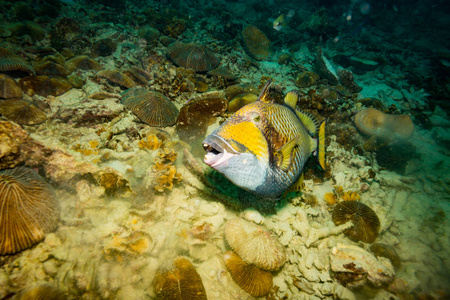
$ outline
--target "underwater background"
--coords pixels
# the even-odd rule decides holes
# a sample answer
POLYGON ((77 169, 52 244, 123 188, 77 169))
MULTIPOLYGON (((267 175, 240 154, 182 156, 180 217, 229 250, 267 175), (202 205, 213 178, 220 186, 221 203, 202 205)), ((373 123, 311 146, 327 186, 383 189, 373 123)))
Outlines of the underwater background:
MULTIPOLYGON (((444 299, 450 298, 450 162, 449 158, 450 140, 450 6, 444 0, 422 1, 218 1, 60 0, 0 1, 0 299, 444 299), (325 126, 325 169, 320 168, 314 153, 303 168, 304 181, 300 191, 287 190, 279 199, 267 199, 238 187, 203 162, 206 151, 217 152, 202 141, 241 108, 256 101, 267 81, 271 80, 267 95, 271 102, 313 118, 325 126), (295 104, 284 102, 285 96, 295 89, 298 100, 295 104)), ((314 141, 321 138, 314 130, 302 123, 314 141)), ((269 142, 276 163, 280 148, 269 142)), ((305 146, 306 140, 300 139, 294 149, 305 146)), ((241 130, 234 137, 250 134, 241 130)))

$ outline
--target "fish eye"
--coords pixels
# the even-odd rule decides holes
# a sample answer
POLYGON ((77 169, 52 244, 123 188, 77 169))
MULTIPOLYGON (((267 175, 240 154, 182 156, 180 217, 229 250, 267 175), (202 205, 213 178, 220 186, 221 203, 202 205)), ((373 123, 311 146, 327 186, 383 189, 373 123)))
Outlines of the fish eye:
POLYGON ((261 115, 259 113, 255 112, 252 112, 250 116, 253 122, 258 123, 261 121, 261 115))

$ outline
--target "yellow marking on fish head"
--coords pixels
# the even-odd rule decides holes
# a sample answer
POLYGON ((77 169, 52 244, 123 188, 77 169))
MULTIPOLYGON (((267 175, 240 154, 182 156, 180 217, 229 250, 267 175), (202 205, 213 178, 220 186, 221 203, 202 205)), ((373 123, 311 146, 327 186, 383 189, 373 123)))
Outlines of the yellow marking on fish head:
POLYGON ((256 156, 258 160, 263 161, 268 161, 268 147, 267 142, 263 134, 259 128, 251 121, 244 120, 239 122, 231 122, 223 126, 221 130, 217 134, 226 140, 235 150, 248 152, 252 153, 256 156))

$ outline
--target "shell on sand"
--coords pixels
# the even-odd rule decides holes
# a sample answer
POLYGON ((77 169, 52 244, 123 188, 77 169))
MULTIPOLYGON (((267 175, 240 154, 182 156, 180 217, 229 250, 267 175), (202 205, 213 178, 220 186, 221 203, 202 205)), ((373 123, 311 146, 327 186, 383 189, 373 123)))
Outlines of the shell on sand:
POLYGON ((272 271, 278 270, 286 262, 286 255, 284 247, 278 240, 276 235, 266 230, 262 227, 239 218, 235 218, 228 221, 225 226, 225 238, 230 246, 241 258, 247 262, 255 265, 263 270, 272 271))

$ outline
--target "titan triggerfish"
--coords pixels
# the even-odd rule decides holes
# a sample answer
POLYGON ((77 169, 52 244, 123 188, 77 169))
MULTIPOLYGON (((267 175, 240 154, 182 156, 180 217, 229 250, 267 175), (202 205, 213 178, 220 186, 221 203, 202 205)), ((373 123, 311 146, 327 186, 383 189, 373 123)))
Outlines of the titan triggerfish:
POLYGON ((212 168, 219 172, 236 185, 260 197, 271 199, 279 199, 287 190, 297 190, 303 181, 302 170, 307 160, 311 154, 316 154, 321 167, 325 169, 325 121, 319 123, 310 115, 296 108, 296 104, 299 98, 298 92, 292 90, 286 94, 283 105, 277 104, 268 95, 270 80, 261 92, 257 100, 241 108, 208 136, 203 142, 203 146, 206 151, 204 162, 212 168))

